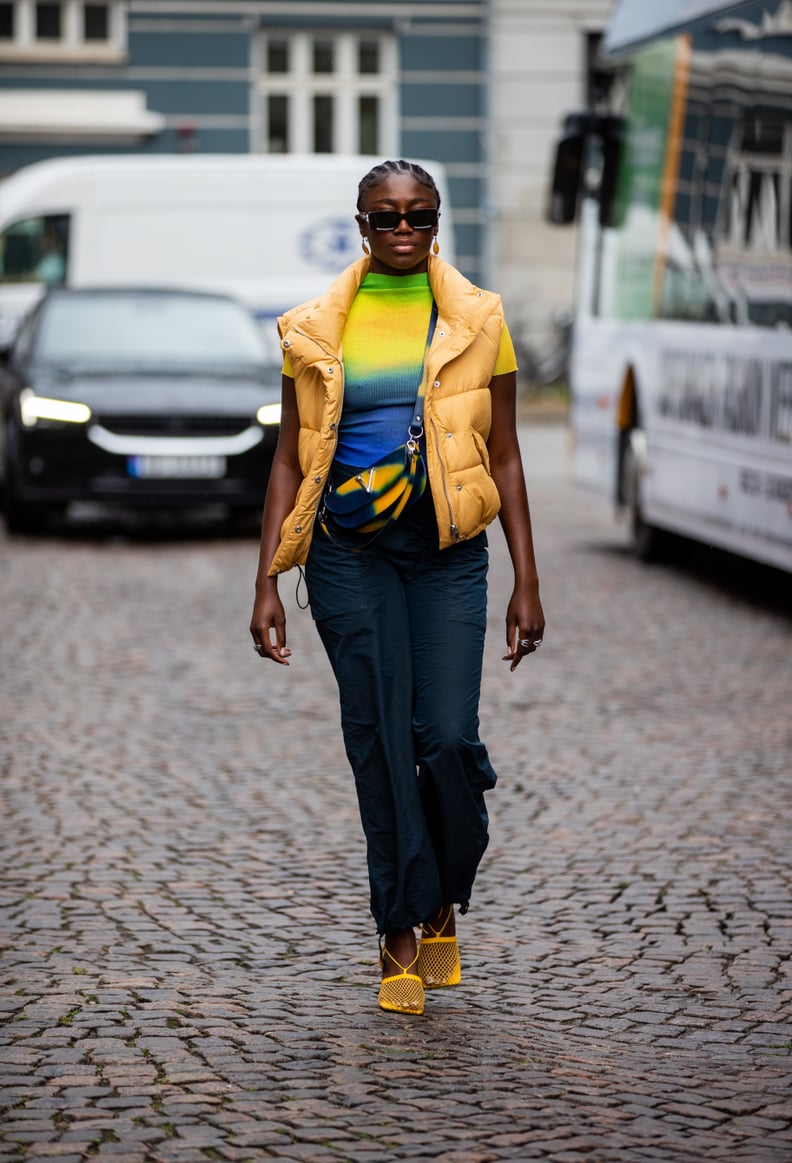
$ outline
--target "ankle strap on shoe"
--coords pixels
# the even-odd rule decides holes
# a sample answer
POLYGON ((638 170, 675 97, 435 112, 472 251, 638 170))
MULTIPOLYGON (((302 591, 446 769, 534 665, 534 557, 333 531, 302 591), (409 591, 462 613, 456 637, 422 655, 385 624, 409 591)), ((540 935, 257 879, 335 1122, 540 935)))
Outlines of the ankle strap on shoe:
POLYGON ((417 963, 420 951, 416 951, 415 956, 407 966, 401 964, 387 947, 387 937, 383 940, 380 936, 380 956, 384 968, 385 962, 384 960, 386 955, 395 966, 400 970, 402 974, 407 975, 417 963))
POLYGON ((442 918, 441 923, 437 929, 428 921, 422 923, 422 928, 425 934, 429 934, 433 938, 437 938, 441 937, 453 915, 453 904, 449 904, 447 908, 444 918, 442 917, 446 907, 445 905, 439 912, 437 916, 442 918))

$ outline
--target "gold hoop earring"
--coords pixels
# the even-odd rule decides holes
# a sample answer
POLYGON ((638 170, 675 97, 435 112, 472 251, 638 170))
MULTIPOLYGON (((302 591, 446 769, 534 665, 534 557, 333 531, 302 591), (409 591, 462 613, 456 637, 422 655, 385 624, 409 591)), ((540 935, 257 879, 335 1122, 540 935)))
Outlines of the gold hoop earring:
POLYGON ((370 251, 367 245, 366 239, 363 237, 361 237, 361 244, 364 254, 370 255, 370 251))
POLYGON ((432 247, 432 251, 434 255, 438 255, 440 250, 439 245, 437 240, 437 236, 435 236, 434 241, 432 247))

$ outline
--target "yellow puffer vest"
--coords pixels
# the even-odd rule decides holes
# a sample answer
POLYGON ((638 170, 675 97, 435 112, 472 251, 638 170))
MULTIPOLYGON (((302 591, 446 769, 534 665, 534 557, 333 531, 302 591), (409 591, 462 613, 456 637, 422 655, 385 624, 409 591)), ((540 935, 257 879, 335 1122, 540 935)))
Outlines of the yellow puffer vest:
MULTIPOLYGON (((497 359, 504 320, 500 297, 475 287, 453 267, 434 256, 429 258, 428 279, 439 311, 435 332, 424 366, 426 389, 424 416, 428 478, 437 518, 440 549, 476 535, 494 519, 500 508, 500 497, 490 474, 486 444, 491 424, 490 382, 497 359)), ((347 267, 320 298, 292 309, 277 321, 283 349, 289 353, 293 367, 300 426, 298 452, 303 478, 294 507, 281 528, 281 540, 268 572, 273 576, 307 560, 315 518, 335 452, 343 399, 342 335, 349 308, 370 264, 366 257, 347 267)))

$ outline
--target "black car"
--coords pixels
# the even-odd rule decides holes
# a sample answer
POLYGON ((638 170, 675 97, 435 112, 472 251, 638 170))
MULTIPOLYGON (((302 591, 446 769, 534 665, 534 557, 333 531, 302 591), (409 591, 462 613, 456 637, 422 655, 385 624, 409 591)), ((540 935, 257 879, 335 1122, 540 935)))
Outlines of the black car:
POLYGON ((11 531, 29 530, 73 501, 94 501, 128 507, 151 506, 183 507, 222 501, 234 510, 258 508, 262 503, 280 423, 280 368, 269 361, 259 326, 246 307, 224 295, 175 290, 127 289, 75 290, 50 290, 22 325, 2 373, 3 458, 6 523, 11 531))

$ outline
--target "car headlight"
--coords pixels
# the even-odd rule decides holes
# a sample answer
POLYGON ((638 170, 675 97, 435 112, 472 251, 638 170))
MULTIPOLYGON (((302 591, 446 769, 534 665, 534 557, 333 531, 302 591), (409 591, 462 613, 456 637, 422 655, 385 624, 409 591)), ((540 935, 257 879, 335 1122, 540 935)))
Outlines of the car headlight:
POLYGON ((48 420, 69 423, 85 423, 89 421, 92 414, 89 406, 78 402, 62 400, 37 395, 32 389, 26 388, 20 393, 19 402, 22 423, 27 427, 34 427, 39 420, 48 420))
POLYGON ((280 423, 281 415, 281 405, 279 401, 278 403, 263 405, 257 410, 256 417, 258 423, 264 426, 276 425, 280 423))

